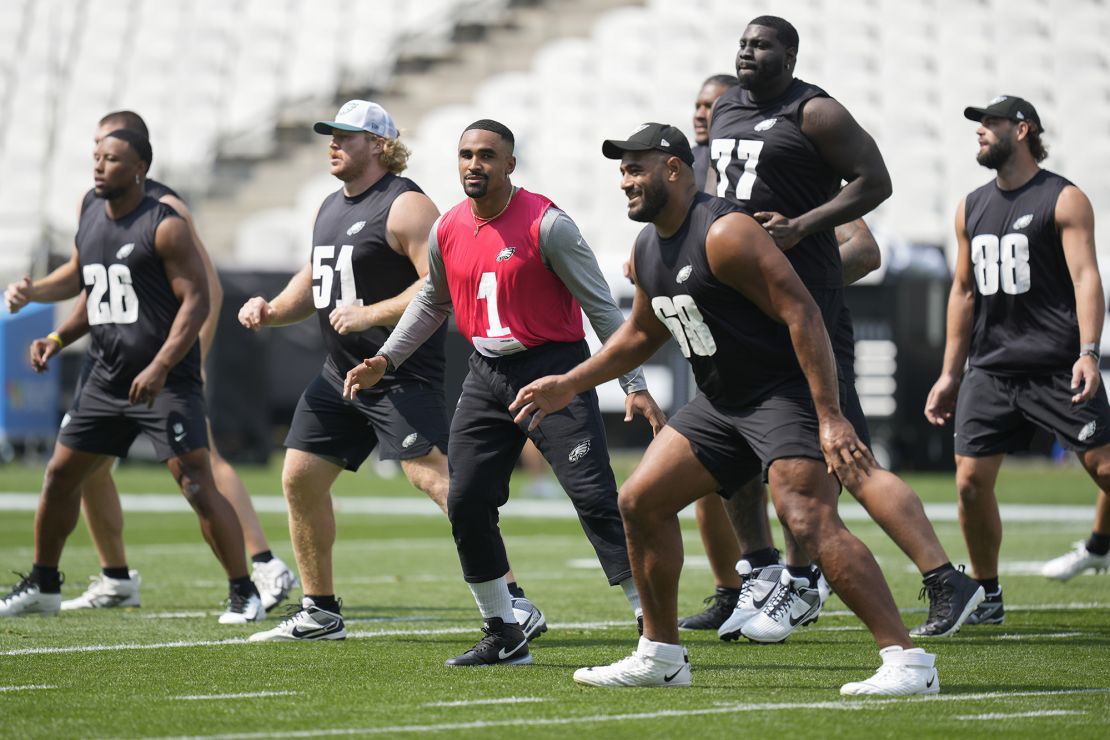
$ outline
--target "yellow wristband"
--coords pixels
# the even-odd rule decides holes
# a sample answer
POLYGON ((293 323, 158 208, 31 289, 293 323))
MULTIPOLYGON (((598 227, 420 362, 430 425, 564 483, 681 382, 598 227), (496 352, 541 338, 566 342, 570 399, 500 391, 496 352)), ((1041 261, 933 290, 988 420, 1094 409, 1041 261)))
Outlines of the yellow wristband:
POLYGON ((52 340, 56 342, 60 349, 64 347, 63 341, 60 336, 57 332, 52 332, 47 335, 47 338, 52 340))

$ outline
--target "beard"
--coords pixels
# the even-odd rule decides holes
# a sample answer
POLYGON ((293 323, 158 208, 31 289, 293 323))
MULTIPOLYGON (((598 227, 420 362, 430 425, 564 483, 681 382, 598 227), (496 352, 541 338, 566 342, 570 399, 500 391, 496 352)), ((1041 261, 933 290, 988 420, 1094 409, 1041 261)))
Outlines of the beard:
POLYGON ((999 139, 998 141, 988 146, 986 150, 977 154, 977 160, 980 165, 990 169, 996 170, 1005 165, 1012 155, 1014 150, 1013 142, 1009 139, 999 139))
POLYGON ((628 217, 632 220, 638 222, 652 222, 667 205, 670 200, 665 186, 661 182, 653 181, 640 188, 640 206, 635 208, 630 206, 628 210, 628 217))
POLYGON ((124 188, 111 188, 101 186, 103 187, 94 187, 93 193, 96 198, 107 200, 114 200, 124 194, 125 190, 124 188))
POLYGON ((464 192, 468 197, 476 199, 484 197, 487 193, 489 188, 489 177, 482 175, 476 175, 481 179, 477 182, 471 183, 464 180, 463 185, 464 192))

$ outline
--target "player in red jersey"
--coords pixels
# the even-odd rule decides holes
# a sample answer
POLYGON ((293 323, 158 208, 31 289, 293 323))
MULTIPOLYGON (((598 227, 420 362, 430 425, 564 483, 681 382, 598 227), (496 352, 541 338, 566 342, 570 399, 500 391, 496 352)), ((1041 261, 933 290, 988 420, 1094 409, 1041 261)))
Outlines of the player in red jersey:
MULTIPOLYGON (((603 342, 624 321, 590 249, 572 220, 545 197, 514 186, 510 179, 515 164, 513 132, 494 120, 479 120, 465 129, 459 143, 459 174, 467 198, 439 219, 429 235, 429 274, 423 291, 414 299, 380 352, 348 372, 343 395, 353 399, 402 363, 454 312, 459 330, 475 347, 450 431, 448 454, 450 469, 448 512, 465 577, 485 621, 485 637, 463 654, 447 661, 452 666, 531 663, 527 642, 513 616, 505 576, 509 566, 498 526, 498 508, 507 501, 512 468, 529 436, 544 455, 573 502, 611 586, 620 584, 639 618, 639 596, 634 588, 597 395, 592 390, 577 396, 564 413, 552 416, 530 434, 507 411, 519 388, 556 369, 569 370, 588 356, 582 321, 583 310, 603 342)), ((638 369, 620 379, 626 394, 626 421, 639 412, 658 430, 665 422, 638 369)))

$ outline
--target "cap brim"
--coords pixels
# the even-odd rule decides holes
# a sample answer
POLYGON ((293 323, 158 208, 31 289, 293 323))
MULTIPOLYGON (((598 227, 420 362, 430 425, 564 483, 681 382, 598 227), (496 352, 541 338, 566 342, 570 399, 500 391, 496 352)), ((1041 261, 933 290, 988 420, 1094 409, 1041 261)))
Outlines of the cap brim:
POLYGON ((602 153, 607 158, 616 160, 622 158, 625 152, 634 151, 648 151, 656 148, 650 145, 638 142, 614 140, 604 140, 602 148, 602 153))
POLYGON ((980 122, 985 117, 989 115, 985 108, 969 107, 971 106, 965 108, 964 113, 964 117, 969 120, 976 122, 980 122))
POLYGON ((323 134, 331 134, 334 130, 338 130, 352 132, 364 131, 364 129, 352 125, 331 121, 319 121, 314 124, 313 129, 316 133, 323 134))

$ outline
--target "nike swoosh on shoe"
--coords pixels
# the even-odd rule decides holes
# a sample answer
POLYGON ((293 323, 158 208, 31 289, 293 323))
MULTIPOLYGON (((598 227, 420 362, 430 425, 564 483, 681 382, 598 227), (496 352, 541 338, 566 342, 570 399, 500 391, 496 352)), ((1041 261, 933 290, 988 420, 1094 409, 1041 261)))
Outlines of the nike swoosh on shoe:
POLYGON ((499 659, 503 660, 508 658, 518 651, 522 646, 528 644, 526 639, 516 646, 511 650, 507 651, 503 648, 499 649, 498 656, 499 659))
POLYGON ((682 669, 681 667, 670 675, 665 675, 663 680, 667 683, 670 682, 681 673, 682 669))

